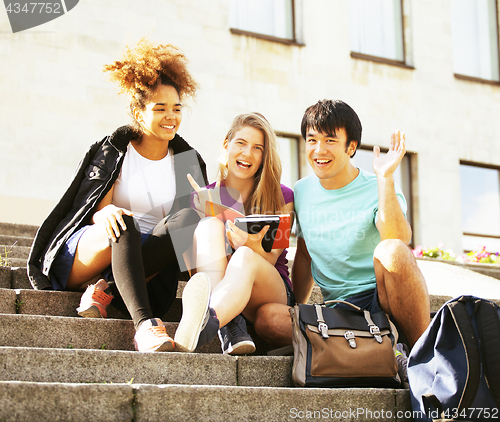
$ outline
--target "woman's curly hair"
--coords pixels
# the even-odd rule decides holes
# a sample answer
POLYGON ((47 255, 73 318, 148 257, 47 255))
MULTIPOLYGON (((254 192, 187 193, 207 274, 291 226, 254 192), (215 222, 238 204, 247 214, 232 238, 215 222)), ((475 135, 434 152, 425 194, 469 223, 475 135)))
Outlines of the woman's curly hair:
POLYGON ((135 108, 142 110, 160 85, 173 86, 177 91, 181 99, 195 96, 198 85, 191 76, 187 69, 187 59, 179 50, 179 48, 170 44, 155 45, 143 37, 133 51, 128 45, 121 60, 104 66, 103 71, 110 72, 110 79, 118 84, 120 88, 120 94, 125 93, 131 98, 130 105, 130 111, 132 115, 135 108))

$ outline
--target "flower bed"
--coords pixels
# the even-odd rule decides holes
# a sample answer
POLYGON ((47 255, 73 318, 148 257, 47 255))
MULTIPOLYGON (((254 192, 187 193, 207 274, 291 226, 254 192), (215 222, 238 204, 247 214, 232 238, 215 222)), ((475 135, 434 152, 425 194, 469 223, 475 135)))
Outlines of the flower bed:
POLYGON ((487 252, 485 247, 478 251, 472 251, 466 254, 456 257, 451 250, 443 250, 442 244, 440 244, 436 247, 425 249, 419 246, 412 250, 414 256, 418 259, 431 260, 435 260, 449 264, 461 266, 461 267, 489 276, 500 279, 500 254, 487 252))

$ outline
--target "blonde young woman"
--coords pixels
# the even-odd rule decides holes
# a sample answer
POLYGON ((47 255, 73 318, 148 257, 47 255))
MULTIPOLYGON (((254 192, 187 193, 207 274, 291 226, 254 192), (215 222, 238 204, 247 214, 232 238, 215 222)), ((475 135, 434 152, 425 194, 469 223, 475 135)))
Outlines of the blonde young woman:
POLYGON ((84 291, 78 311, 81 317, 107 317, 107 306, 112 302, 118 306, 121 302, 132 317, 136 331, 134 341, 135 349, 142 352, 169 351, 175 347, 160 318, 166 313, 175 298, 182 255, 192 244, 194 230, 200 218, 190 206, 191 187, 186 179, 189 172, 200 183, 207 182, 205 164, 199 154, 177 134, 182 118, 182 99, 195 95, 197 85, 187 70, 185 56, 173 45, 156 45, 143 40, 133 49, 126 49, 123 59, 103 68, 128 96, 132 124, 120 127, 111 135, 92 145, 80 165, 70 186, 58 204, 40 227, 31 250, 28 265, 28 273, 34 289, 44 289, 84 291))
MULTIPOLYGON (((245 319, 253 321, 257 310, 266 303, 279 303, 292 305, 294 301, 287 267, 286 250, 274 249, 270 252, 264 252, 261 241, 270 226, 265 226, 259 234, 248 234, 229 221, 226 226, 217 217, 208 217, 201 220, 195 232, 197 277, 211 286, 210 304, 200 302, 197 310, 192 300, 183 300, 184 313, 175 336, 176 350, 191 351, 216 336, 218 329, 223 352, 233 354, 245 354, 255 352, 255 345, 246 331, 245 319), (235 251, 229 257, 226 253, 227 241, 235 251)), ((245 214, 293 214, 293 191, 280 183, 281 173, 281 164, 276 148, 276 139, 273 129, 265 118, 256 112, 237 116, 227 134, 223 144, 224 155, 219 171, 218 181, 200 189, 195 182, 191 182, 196 192, 193 200, 195 208, 203 214, 209 191, 214 201, 236 209, 240 205, 245 214)))

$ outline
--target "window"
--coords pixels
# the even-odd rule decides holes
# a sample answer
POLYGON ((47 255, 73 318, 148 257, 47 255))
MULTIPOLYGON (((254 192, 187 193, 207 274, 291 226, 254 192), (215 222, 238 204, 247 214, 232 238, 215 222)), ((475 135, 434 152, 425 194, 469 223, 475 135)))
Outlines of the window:
POLYGON ((351 51, 355 53, 378 57, 403 63, 405 60, 404 53, 403 30, 403 17, 402 4, 401 0, 349 0, 350 33, 351 51))
MULTIPOLYGON (((412 226, 412 204, 411 181, 410 156, 406 154, 397 169, 394 175, 395 182, 402 190, 407 202, 407 219, 412 226)), ((355 155, 352 159, 352 164, 357 167, 367 172, 374 173, 372 165, 373 155, 373 149, 362 145, 357 151, 355 155)), ((381 149, 382 153, 387 152, 387 149, 381 149)))
POLYGON ((460 166, 461 198, 462 209, 463 247, 464 251, 479 250, 485 245, 488 252, 500 252, 500 168, 487 167, 483 167, 463 162, 460 166))
POLYGON ((453 46, 453 61, 454 71, 457 76, 462 75, 492 81, 499 81, 499 58, 497 12, 496 0, 451 0, 451 7, 452 18, 451 23, 453 46))
POLYGON ((264 35, 273 38, 295 41, 294 22, 294 0, 231 0, 230 9, 230 17, 231 27, 237 30, 264 35))
POLYGON ((279 152, 282 164, 282 174, 281 183, 292 189, 299 178, 299 137, 291 135, 279 135, 277 136, 279 152))

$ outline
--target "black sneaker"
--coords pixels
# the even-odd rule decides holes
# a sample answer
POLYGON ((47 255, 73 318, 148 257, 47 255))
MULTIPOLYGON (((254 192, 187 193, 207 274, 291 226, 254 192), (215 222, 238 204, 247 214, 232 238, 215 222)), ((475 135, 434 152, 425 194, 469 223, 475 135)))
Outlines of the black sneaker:
POLYGON ((225 326, 219 330, 219 336, 221 343, 223 354, 238 355, 243 355, 255 352, 256 348, 251 336, 248 334, 245 320, 242 315, 238 315, 225 326))
POLYGON ((408 378, 407 371, 407 362, 408 350, 406 345, 402 343, 397 343, 396 348, 396 359, 398 367, 398 373, 400 377, 403 388, 409 388, 408 378))

